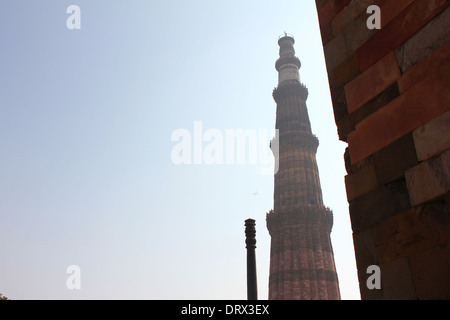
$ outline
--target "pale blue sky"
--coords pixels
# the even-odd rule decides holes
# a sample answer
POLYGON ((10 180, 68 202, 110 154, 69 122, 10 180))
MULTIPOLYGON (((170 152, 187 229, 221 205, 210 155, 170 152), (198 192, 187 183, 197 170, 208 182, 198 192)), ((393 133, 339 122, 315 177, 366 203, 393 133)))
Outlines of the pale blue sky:
POLYGON ((273 207, 273 176, 260 174, 261 165, 173 165, 171 133, 181 128, 193 131, 195 121, 202 121, 203 130, 274 129, 276 105, 271 95, 277 84, 277 73, 274 67, 278 54, 278 37, 285 31, 294 35, 296 54, 302 60, 301 77, 310 93, 307 103, 313 131, 321 141, 317 156, 325 204, 334 210, 333 243, 342 299, 360 299, 344 183, 343 143, 338 141, 332 109, 314 0, 242 1, 143 1, 54 1, 2 0, 0 4, 0 230, 0 292, 13 299, 246 299, 246 263, 244 219, 256 218, 258 285, 260 299, 267 299, 270 240, 265 223, 265 214, 273 207), (74 264, 81 267, 81 290, 67 290, 65 268, 74 264), (81 30, 68 30, 66 9, 71 3, 81 7, 81 30))

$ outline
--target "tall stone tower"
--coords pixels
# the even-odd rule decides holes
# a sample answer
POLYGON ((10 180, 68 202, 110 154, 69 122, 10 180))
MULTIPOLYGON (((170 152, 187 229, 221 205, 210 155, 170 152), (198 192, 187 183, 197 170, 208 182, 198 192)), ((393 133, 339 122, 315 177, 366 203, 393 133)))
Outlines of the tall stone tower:
POLYGON ((277 172, 274 177, 274 208, 267 215, 267 225, 271 238, 269 290, 269 299, 278 300, 323 300, 340 299, 340 295, 330 236, 333 221, 332 212, 324 206, 316 161, 316 153, 318 146, 318 139, 312 133, 306 105, 308 90, 301 84, 299 75, 300 61, 295 55, 293 38, 287 35, 279 39, 280 57, 276 62, 276 69, 279 73, 278 87, 273 90, 273 98, 277 104, 276 119, 277 136, 271 143, 272 150, 278 146, 277 172))

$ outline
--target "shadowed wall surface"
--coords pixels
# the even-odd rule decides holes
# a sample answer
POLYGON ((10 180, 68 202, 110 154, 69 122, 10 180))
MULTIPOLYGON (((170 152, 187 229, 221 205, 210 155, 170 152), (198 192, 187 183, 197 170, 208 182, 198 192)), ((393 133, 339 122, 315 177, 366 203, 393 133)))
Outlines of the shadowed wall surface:
POLYGON ((371 1, 341 0, 316 0, 336 124, 340 139, 349 144, 344 156, 348 174, 345 178, 362 299, 450 299, 450 214, 450 150, 450 2, 443 0, 375 0, 371 1), (381 272, 381 290, 368 290, 366 283, 369 276, 366 271, 370 265, 379 265, 381 272), (368 29, 366 22, 372 14, 366 12, 370 5, 377 5, 381 10, 381 29, 368 29))

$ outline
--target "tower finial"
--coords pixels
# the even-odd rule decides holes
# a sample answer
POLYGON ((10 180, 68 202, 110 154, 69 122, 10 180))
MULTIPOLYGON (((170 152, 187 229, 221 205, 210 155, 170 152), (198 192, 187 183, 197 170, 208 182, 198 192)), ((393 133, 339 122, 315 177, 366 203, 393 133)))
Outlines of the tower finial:
POLYGON ((280 52, 279 50, 280 57, 277 61, 275 65, 276 70, 279 72, 279 84, 287 80, 295 80, 300 82, 299 70, 301 66, 300 60, 295 56, 294 44, 295 42, 294 38, 285 32, 286 36, 279 39, 278 43, 280 47, 280 52))

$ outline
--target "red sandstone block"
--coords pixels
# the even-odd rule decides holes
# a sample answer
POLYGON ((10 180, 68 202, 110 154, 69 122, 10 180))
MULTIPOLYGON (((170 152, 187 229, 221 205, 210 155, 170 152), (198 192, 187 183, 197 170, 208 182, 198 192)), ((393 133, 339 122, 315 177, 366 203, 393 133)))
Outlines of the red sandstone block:
POLYGON ((412 205, 416 205, 430 201, 444 195, 450 191, 450 149, 436 158, 434 158, 406 171, 405 174, 410 201, 412 205))
POLYGON ((378 183, 381 185, 394 181, 403 177, 405 173, 405 171, 417 165, 418 163, 414 142, 412 134, 408 134, 403 137, 393 142, 381 150, 375 153, 373 157, 373 161, 378 183))
POLYGON ((319 23, 320 27, 322 27, 329 23, 333 18, 335 16, 334 7, 334 1, 330 0, 320 9, 318 13, 319 19, 319 23))
MULTIPOLYGON (((344 32, 337 32, 333 30, 334 38, 327 42, 324 46, 324 50, 328 71, 333 70, 344 61, 355 55, 356 51, 374 35, 379 30, 367 28, 367 20, 368 16, 364 10, 355 20, 351 15, 348 18, 345 13, 352 12, 351 8, 355 7, 356 0, 355 0, 342 11, 342 15, 333 19, 332 23, 336 25, 333 27, 340 31, 345 30, 344 32)), ((386 0, 364 0, 366 7, 373 3, 381 4, 386 0)), ((361 4, 356 5, 360 9, 365 7, 361 4)))
POLYGON ((375 255, 375 249, 373 240, 372 229, 369 228, 362 231, 353 232, 353 239, 356 256, 357 269, 366 272, 368 266, 373 264, 375 255))
POLYGON ((422 161, 438 155, 446 150, 450 148, 450 109, 443 114, 420 127, 413 132, 414 143, 418 159, 422 161))
POLYGON ((348 112, 351 113, 380 93, 401 77, 400 70, 394 53, 391 52, 382 59, 345 86, 345 90, 348 112))
POLYGON ((357 50, 358 59, 361 71, 364 71, 385 55, 400 45, 412 36, 417 31, 428 23, 432 19, 450 5, 450 1, 446 0, 416 0, 399 14, 383 28, 378 32, 368 41, 357 50))
POLYGON ((449 41, 440 48, 435 51, 425 59, 420 62, 406 72, 398 82, 400 93, 403 93, 415 84, 431 74, 437 71, 443 67, 450 65, 450 41, 449 41))
POLYGON ((329 1, 327 0, 316 0, 316 6, 318 11, 329 1))
POLYGON ((402 45, 395 49, 395 53, 401 70, 404 74, 410 69, 427 57, 442 46, 448 41, 450 41, 450 33, 447 31, 450 30, 450 6, 430 21, 429 23, 417 32, 402 45))
POLYGON ((354 121, 351 116, 350 117, 347 113, 345 116, 338 120, 336 122, 338 130, 338 135, 340 140, 346 142, 347 142, 347 137, 348 133, 353 131, 354 129, 355 131, 355 125, 354 121))
POLYGON ((409 263, 411 270, 411 272, 415 286, 415 290, 419 299, 450 299, 450 294, 449 290, 450 286, 450 247, 448 244, 447 246, 434 248, 416 253, 409 258, 409 263))
MULTIPOLYGON (((328 73, 335 69, 339 65, 351 56, 345 39, 344 34, 341 33, 329 41, 324 46, 324 52, 328 73)), ((359 69, 359 64, 358 67, 359 69)))
POLYGON ((334 69, 329 71, 329 80, 331 89, 337 88, 347 83, 355 78, 359 73, 359 65, 355 55, 353 55, 334 69))
POLYGON ((329 2, 322 7, 319 11, 319 19, 320 27, 322 27, 331 21, 336 15, 338 13, 352 0, 330 0, 329 2))
POLYGON ((405 181, 401 179, 382 186, 349 202, 349 209, 352 227, 353 232, 357 232, 374 226, 384 219, 395 214, 399 211, 403 211, 410 208, 410 204, 407 186, 405 181))
POLYGON ((375 250, 377 258, 380 263, 407 256, 413 253, 444 245, 450 241, 450 233, 448 232, 450 225, 450 216, 448 215, 443 203, 439 202, 435 202, 422 206, 416 207, 406 211, 397 214, 382 221, 373 228, 373 238, 375 250))
POLYGON ((382 300, 416 300, 417 296, 415 292, 414 285, 409 267, 407 258, 403 257, 403 258, 396 259, 388 262, 382 263, 380 265, 382 276, 381 278, 382 300))
MULTIPOLYGON (((321 28, 320 29, 323 46, 325 46, 333 37, 331 26, 331 24, 329 23, 327 24, 321 28)), ((358 67, 359 69, 359 66, 358 67)))
POLYGON ((364 20, 368 19, 365 15, 368 7, 371 5, 376 5, 380 6, 388 0, 358 0, 356 1, 352 1, 344 8, 340 11, 332 21, 332 26, 333 34, 335 35, 341 32, 346 28, 352 23, 362 14, 364 15, 364 20))
POLYGON ((348 135, 348 140, 351 163, 354 164, 369 156, 382 148, 441 114, 450 108, 450 92, 448 89, 450 86, 450 66, 442 69, 417 84, 398 98, 394 100, 356 125, 356 130, 352 132, 348 135))
POLYGON ((415 0, 387 0, 381 7, 381 13, 382 11, 381 19, 381 28, 383 28, 395 17, 414 1, 415 0))
POLYGON ((345 177, 345 182, 347 194, 347 198, 349 202, 354 199, 377 188, 378 186, 377 180, 374 168, 372 162, 366 166, 363 167, 354 173, 350 174, 345 177))
POLYGON ((369 290, 366 285, 366 282, 368 277, 367 270, 368 266, 378 263, 376 259, 373 243, 371 228, 362 232, 353 233, 353 237, 357 267, 358 271, 358 277, 360 285, 361 298, 364 300, 375 299, 381 299, 381 290, 369 290))

